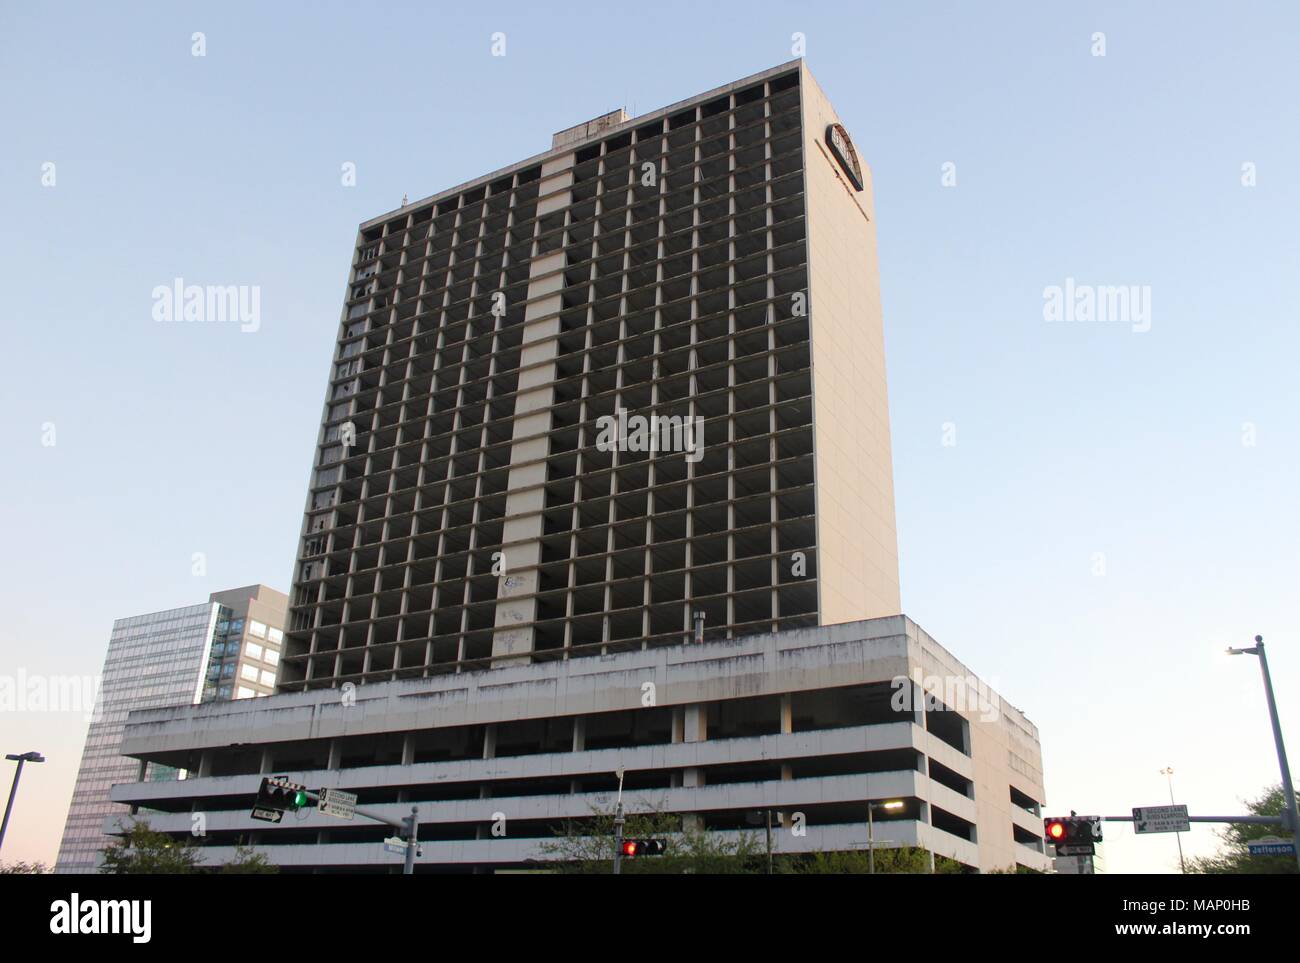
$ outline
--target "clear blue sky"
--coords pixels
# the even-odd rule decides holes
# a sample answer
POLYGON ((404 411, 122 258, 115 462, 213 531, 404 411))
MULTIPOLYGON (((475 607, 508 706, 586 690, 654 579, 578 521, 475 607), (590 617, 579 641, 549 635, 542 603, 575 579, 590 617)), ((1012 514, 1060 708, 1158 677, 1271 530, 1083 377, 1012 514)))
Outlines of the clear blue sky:
MULTIPOLYGON (((1300 210, 1300 13, 1293 4, 780 4, 454 4, 4 4, 0 8, 0 253, 6 359, 0 500, 6 543, 0 673, 97 674, 113 618, 202 601, 210 591, 259 580, 287 589, 325 380, 357 222, 548 148, 551 133, 619 106, 641 113, 790 59, 792 32, 806 34, 807 59, 874 172, 886 323, 904 609, 1041 727, 1051 811, 1116 814, 1168 799, 1160 767, 1175 766, 1177 794, 1197 812, 1230 811, 1278 777, 1255 661, 1220 654, 1260 632, 1268 639, 1293 755, 1300 766, 1298 554, 1297 214, 1300 210), (192 283, 261 285, 262 328, 155 323, 150 292, 179 276, 192 283), (1070 277, 1082 284, 1151 286, 1152 327, 1043 321, 1042 290, 1070 277), (489 55, 494 31, 506 33, 506 57, 489 55), (207 554, 208 576, 191 575, 192 553, 207 554), (340 186, 343 163, 357 164, 357 186, 340 186), (957 186, 940 186, 943 163, 956 163, 957 186), (206 57, 191 56, 193 32, 206 34, 206 57), (1241 186, 1244 162, 1256 164, 1257 187, 1241 186), (56 186, 41 186, 43 163, 56 164, 56 186), (1090 55, 1096 31, 1106 34, 1106 57, 1090 55), (942 445, 944 423, 956 425, 956 447, 942 445), (40 444, 51 421, 57 444, 40 444)), ((51 762, 28 769, 4 856, 53 860, 86 724, 78 714, 1 713, 3 751, 44 750, 51 762)), ((1108 869, 1166 871, 1177 862, 1173 840, 1108 827, 1108 869)), ((1212 847, 1202 829, 1185 840, 1191 853, 1212 847)))

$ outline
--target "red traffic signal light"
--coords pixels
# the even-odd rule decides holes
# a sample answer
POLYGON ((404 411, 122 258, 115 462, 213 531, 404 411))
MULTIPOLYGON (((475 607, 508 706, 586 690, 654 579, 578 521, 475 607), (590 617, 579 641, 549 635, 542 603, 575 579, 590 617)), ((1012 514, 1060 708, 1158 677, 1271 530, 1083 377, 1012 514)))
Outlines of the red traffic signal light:
POLYGON ((661 839, 631 839, 623 841, 622 852, 625 857, 646 856, 656 856, 664 854, 666 847, 665 841, 661 839))
POLYGON ((1078 816, 1073 814, 1067 817, 1052 817, 1044 819, 1044 833, 1046 841, 1056 845, 1058 854, 1079 855, 1092 852, 1095 844, 1102 841, 1101 816, 1078 816))

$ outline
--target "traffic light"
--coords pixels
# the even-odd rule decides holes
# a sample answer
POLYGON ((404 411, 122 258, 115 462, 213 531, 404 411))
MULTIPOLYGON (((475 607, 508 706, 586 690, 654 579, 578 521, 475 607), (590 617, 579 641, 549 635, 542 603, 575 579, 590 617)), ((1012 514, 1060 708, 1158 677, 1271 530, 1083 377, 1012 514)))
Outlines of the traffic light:
POLYGON ((255 819, 277 823, 281 821, 284 812, 298 810, 310 804, 310 797, 306 787, 281 776, 270 776, 262 779, 251 815, 255 819))
POLYGON ((1095 816, 1078 816, 1073 814, 1067 817, 1050 817, 1044 819, 1044 833, 1046 841, 1055 844, 1058 855, 1085 855, 1093 853, 1095 844, 1102 841, 1101 817, 1095 816))
POLYGON ((1061 818, 1045 818, 1044 823, 1045 837, 1049 843, 1060 843, 1064 842, 1069 832, 1066 820, 1061 818))
POLYGON ((622 852, 625 857, 648 856, 656 856, 663 855, 666 849, 666 842, 661 839, 629 839, 623 841, 622 852))

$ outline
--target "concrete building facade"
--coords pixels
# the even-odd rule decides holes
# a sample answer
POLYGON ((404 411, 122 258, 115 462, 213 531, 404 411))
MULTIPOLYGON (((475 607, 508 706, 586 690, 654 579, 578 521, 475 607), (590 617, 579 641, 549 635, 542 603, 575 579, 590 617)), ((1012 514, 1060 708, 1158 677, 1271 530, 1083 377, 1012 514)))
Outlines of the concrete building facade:
POLYGON ((701 611, 709 639, 876 617, 900 612, 883 340, 870 178, 854 157, 857 180, 823 142, 839 119, 802 64, 794 62, 632 120, 619 112, 556 135, 553 150, 360 225, 305 517, 281 687, 286 690, 424 676, 512 659, 568 658, 681 641, 701 611), (688 426, 689 444, 638 444, 635 429, 602 446, 602 427, 622 418, 688 426))
POLYGON ((158 766, 147 768, 121 754, 121 740, 128 714, 135 709, 250 698, 273 693, 289 597, 261 584, 212 593, 205 603, 115 620, 55 868, 56 872, 95 872, 100 852, 112 839, 105 835, 105 824, 129 813, 127 808, 110 801, 109 790, 113 784, 137 779, 174 780, 182 774, 174 767, 158 766))
POLYGON ((768 808, 780 813, 773 851, 782 854, 861 850, 867 845, 866 807, 869 800, 901 801, 902 809, 875 815, 876 846, 917 846, 975 869, 1048 868, 1041 837, 1042 780, 1037 730, 911 621, 898 617, 613 654, 599 659, 556 660, 332 690, 317 689, 251 702, 133 712, 122 751, 145 762, 191 770, 185 782, 115 785, 112 799, 146 813, 152 828, 188 834, 194 812, 204 813, 206 860, 228 861, 237 845, 254 844, 285 871, 400 871, 401 861, 380 845, 391 829, 365 820, 344 821, 304 809, 276 826, 250 819, 250 805, 263 775, 283 774, 310 787, 354 791, 361 805, 398 820, 419 803, 421 872, 528 868, 556 857, 547 847, 557 827, 613 808, 617 769, 624 768, 627 812, 682 814, 688 826, 729 834, 753 831, 748 816, 768 808))
POLYGON ((250 841, 287 869, 387 869, 382 826, 340 823, 306 813, 272 827, 247 815, 261 775, 287 774, 312 787, 339 786, 399 815, 419 804, 424 869, 517 869, 544 858, 548 833, 607 805, 616 769, 625 768, 633 811, 680 813, 684 826, 737 834, 759 808, 780 813, 782 853, 862 848, 869 801, 902 802, 876 829, 883 845, 917 845, 976 869, 1047 866, 1038 811, 1044 797, 1036 729, 901 614, 883 338, 871 178, 843 124, 803 63, 797 60, 634 119, 619 110, 555 134, 551 150, 361 224, 358 230, 296 560, 277 696, 256 703, 134 713, 125 750, 143 762, 193 770, 186 783, 117 785, 113 797, 179 834, 194 811, 206 812, 212 857, 250 841))

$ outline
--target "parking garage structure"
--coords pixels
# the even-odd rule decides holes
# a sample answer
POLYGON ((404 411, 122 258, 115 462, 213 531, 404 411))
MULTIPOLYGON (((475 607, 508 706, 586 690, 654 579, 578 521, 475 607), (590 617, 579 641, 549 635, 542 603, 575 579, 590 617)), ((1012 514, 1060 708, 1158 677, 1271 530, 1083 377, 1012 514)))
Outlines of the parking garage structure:
POLYGON ((875 845, 918 847, 974 870, 1048 868, 1041 835, 1041 760, 1036 727, 988 689, 979 704, 950 706, 913 688, 918 680, 975 678, 910 619, 897 617, 612 654, 600 659, 556 660, 359 686, 350 698, 323 688, 242 703, 148 710, 130 715, 122 751, 143 765, 187 769, 186 780, 117 785, 111 796, 160 831, 189 839, 195 813, 204 813, 204 861, 221 864, 241 845, 253 845, 284 871, 397 872, 401 863, 381 846, 391 829, 359 819, 349 822, 304 809, 275 826, 250 819, 252 803, 263 775, 284 775, 313 789, 329 787, 356 793, 360 805, 399 819, 419 804, 420 872, 496 871, 538 868, 556 856, 547 844, 570 823, 613 811, 618 769, 625 769, 624 800, 629 814, 673 814, 684 828, 730 835, 751 832, 755 812, 775 812, 777 854, 860 851, 867 845, 866 808, 869 802, 901 801, 901 809, 876 812, 875 845))

